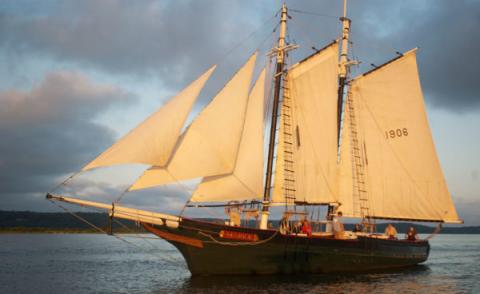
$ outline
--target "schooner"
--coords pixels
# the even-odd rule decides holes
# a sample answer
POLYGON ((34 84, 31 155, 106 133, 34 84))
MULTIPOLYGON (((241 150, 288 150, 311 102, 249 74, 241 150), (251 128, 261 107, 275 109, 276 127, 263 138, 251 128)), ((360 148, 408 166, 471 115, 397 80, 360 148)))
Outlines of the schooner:
POLYGON ((356 63, 348 58, 350 25, 344 2, 342 37, 293 65, 286 65, 285 58, 295 46, 286 42, 288 11, 284 2, 281 9, 278 44, 269 54, 275 58, 275 69, 272 79, 262 70, 250 91, 257 53, 252 55, 186 128, 185 123, 197 98, 216 66, 209 69, 139 125, 84 167, 82 171, 122 164, 140 163, 151 166, 127 190, 131 191, 198 178, 202 178, 185 207, 200 207, 219 202, 228 214, 229 220, 216 222, 176 215, 130 208, 117 203, 102 203, 49 193, 46 199, 107 210, 111 218, 132 220, 139 223, 148 231, 168 241, 180 251, 193 275, 226 274, 322 273, 329 272, 360 271, 411 266, 425 261, 429 254, 429 240, 406 240, 392 239, 375 232, 375 219, 446 223, 460 223, 438 160, 426 114, 416 61, 416 49, 403 53, 386 63, 356 77, 350 77, 350 66, 356 63), (347 217, 359 219, 362 225, 360 231, 335 234, 332 230, 332 217, 341 211, 347 217), (273 94, 267 155, 264 159, 264 114, 265 84, 273 81, 273 94), (292 230, 295 221, 310 219, 314 230, 308 234, 292 230), (271 208, 280 206, 284 209, 280 229, 272 225, 271 208), (325 220, 315 221, 310 213, 314 207, 326 207, 325 220), (254 215, 261 220, 255 223, 244 221, 254 215))

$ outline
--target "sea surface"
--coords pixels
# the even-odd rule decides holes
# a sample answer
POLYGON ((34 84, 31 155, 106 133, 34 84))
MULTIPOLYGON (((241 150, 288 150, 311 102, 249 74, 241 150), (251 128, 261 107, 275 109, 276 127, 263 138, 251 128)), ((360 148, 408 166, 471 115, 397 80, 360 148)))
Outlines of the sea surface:
MULTIPOLYGON (((480 293, 480 235, 437 235, 431 242, 431 254, 427 262, 422 265, 404 270, 378 273, 339 275, 316 275, 224 277, 192 278, 189 273, 181 256, 174 247, 160 239, 147 239, 122 236, 126 242, 111 236, 95 234, 0 234, 0 293, 207 293, 398 293, 480 293)), ((136 237, 151 237, 149 234, 136 237)))

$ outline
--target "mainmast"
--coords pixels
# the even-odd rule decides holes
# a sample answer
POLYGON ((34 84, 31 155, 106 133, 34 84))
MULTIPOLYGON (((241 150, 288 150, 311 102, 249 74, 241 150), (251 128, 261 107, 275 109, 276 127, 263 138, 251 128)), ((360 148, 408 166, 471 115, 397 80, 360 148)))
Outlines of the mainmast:
POLYGON ((282 6, 281 15, 279 39, 278 40, 278 46, 275 50, 277 54, 276 57, 275 84, 274 89, 274 95, 271 122, 268 156, 265 187, 264 192, 264 198, 260 228, 263 229, 267 229, 267 225, 269 212, 269 207, 271 191, 273 165, 276 135, 277 121, 279 105, 280 94, 283 72, 286 48, 285 43, 287 16, 287 9, 285 1, 282 6))
MULTIPOLYGON (((375 228, 373 219, 370 216, 368 194, 366 174, 365 169, 366 157, 365 145, 361 146, 357 135, 358 131, 355 123, 357 119, 353 105, 351 94, 349 92, 347 96, 348 102, 349 128, 351 139, 353 162, 353 175, 354 187, 356 191, 363 225, 366 231, 373 232, 375 228)), ((349 37, 351 21, 347 16, 347 0, 343 0, 344 6, 343 15, 340 19, 342 22, 342 44, 339 62, 339 82, 337 112, 337 142, 340 143, 341 118, 343 107, 344 92, 348 75, 349 67, 356 61, 348 61, 348 53, 349 37)), ((329 213, 333 212, 334 208, 329 206, 329 213)))
MULTIPOLYGON (((339 18, 342 23, 342 34, 341 49, 339 61, 339 77, 338 81, 339 85, 338 87, 337 108, 337 146, 340 147, 340 137, 341 127, 343 108, 343 102, 345 90, 348 71, 348 67, 352 64, 348 60, 348 53, 349 37, 351 20, 347 16, 347 0, 343 0, 343 16, 339 18)), ((329 204, 328 209, 327 217, 335 214, 335 207, 329 204)))
POLYGON ((343 5, 344 3, 343 15, 340 19, 342 22, 343 29, 342 30, 342 34, 341 51, 339 63, 339 82, 338 95, 337 118, 337 138, 339 143, 340 139, 341 119, 343 104, 344 91, 348 72, 348 68, 350 64, 347 57, 348 53, 349 37, 351 20, 347 16, 347 0, 344 0, 343 5))

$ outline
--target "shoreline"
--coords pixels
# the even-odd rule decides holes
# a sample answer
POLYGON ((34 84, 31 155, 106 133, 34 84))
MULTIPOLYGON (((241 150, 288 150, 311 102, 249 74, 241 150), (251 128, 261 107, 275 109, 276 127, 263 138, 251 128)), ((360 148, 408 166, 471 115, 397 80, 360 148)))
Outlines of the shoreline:
MULTIPOLYGON (((0 228, 0 235, 5 234, 106 234, 93 229, 77 229, 73 228, 59 229, 37 228, 0 228)), ((117 229, 112 232, 115 234, 133 234, 131 235, 140 234, 148 234, 150 233, 144 230, 133 231, 131 230, 117 229)), ((437 235, 480 235, 480 233, 476 232, 441 232, 437 235)), ((403 232, 399 232, 399 234, 404 234, 403 232)), ((423 234, 429 234, 427 233, 420 233, 423 234)), ((105 231, 109 231, 106 228, 105 231)))
MULTIPOLYGON (((72 228, 60 229, 38 228, 0 228, 0 235, 3 234, 106 234, 93 229, 78 229, 72 228)), ((118 234, 145 234, 149 232, 142 230, 135 231, 134 230, 114 229, 113 233, 118 234)), ((105 231, 109 231, 106 228, 105 231)))

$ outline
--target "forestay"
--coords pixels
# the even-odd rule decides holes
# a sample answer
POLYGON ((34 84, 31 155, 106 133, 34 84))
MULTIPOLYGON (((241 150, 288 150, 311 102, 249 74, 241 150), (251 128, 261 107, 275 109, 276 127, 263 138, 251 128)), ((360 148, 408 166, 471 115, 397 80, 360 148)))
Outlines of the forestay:
POLYGON ((182 137, 173 155, 166 168, 162 166, 155 166, 147 170, 128 190, 136 190, 187 179, 232 173, 234 168, 244 123, 249 89, 256 58, 256 52, 234 76, 199 115, 194 120, 182 137))
MULTIPOLYGON (((357 78, 351 82, 350 94, 353 101, 359 140, 358 144, 364 151, 365 170, 367 174, 368 184, 369 213, 371 217, 432 221, 459 222, 459 220, 438 161, 427 118, 416 63, 416 51, 412 50, 401 57, 371 72, 357 78)), ((340 208, 345 216, 360 217, 352 202, 352 182, 345 177, 352 164, 351 156, 343 153, 341 161, 344 181, 340 183, 340 200, 343 204, 340 208)))
POLYGON ((190 200, 194 202, 219 201, 244 200, 261 199, 263 190, 263 168, 264 162, 263 137, 265 74, 265 70, 262 70, 250 94, 244 127, 239 150, 234 170, 232 174, 208 177, 204 178, 193 194, 190 200))
POLYGON ((138 163, 158 166, 162 166, 166 164, 179 137, 180 133, 196 99, 208 79, 214 70, 216 66, 213 66, 177 95, 169 100, 166 104, 131 131, 83 168, 83 171, 99 167, 103 167, 118 164, 138 163))

